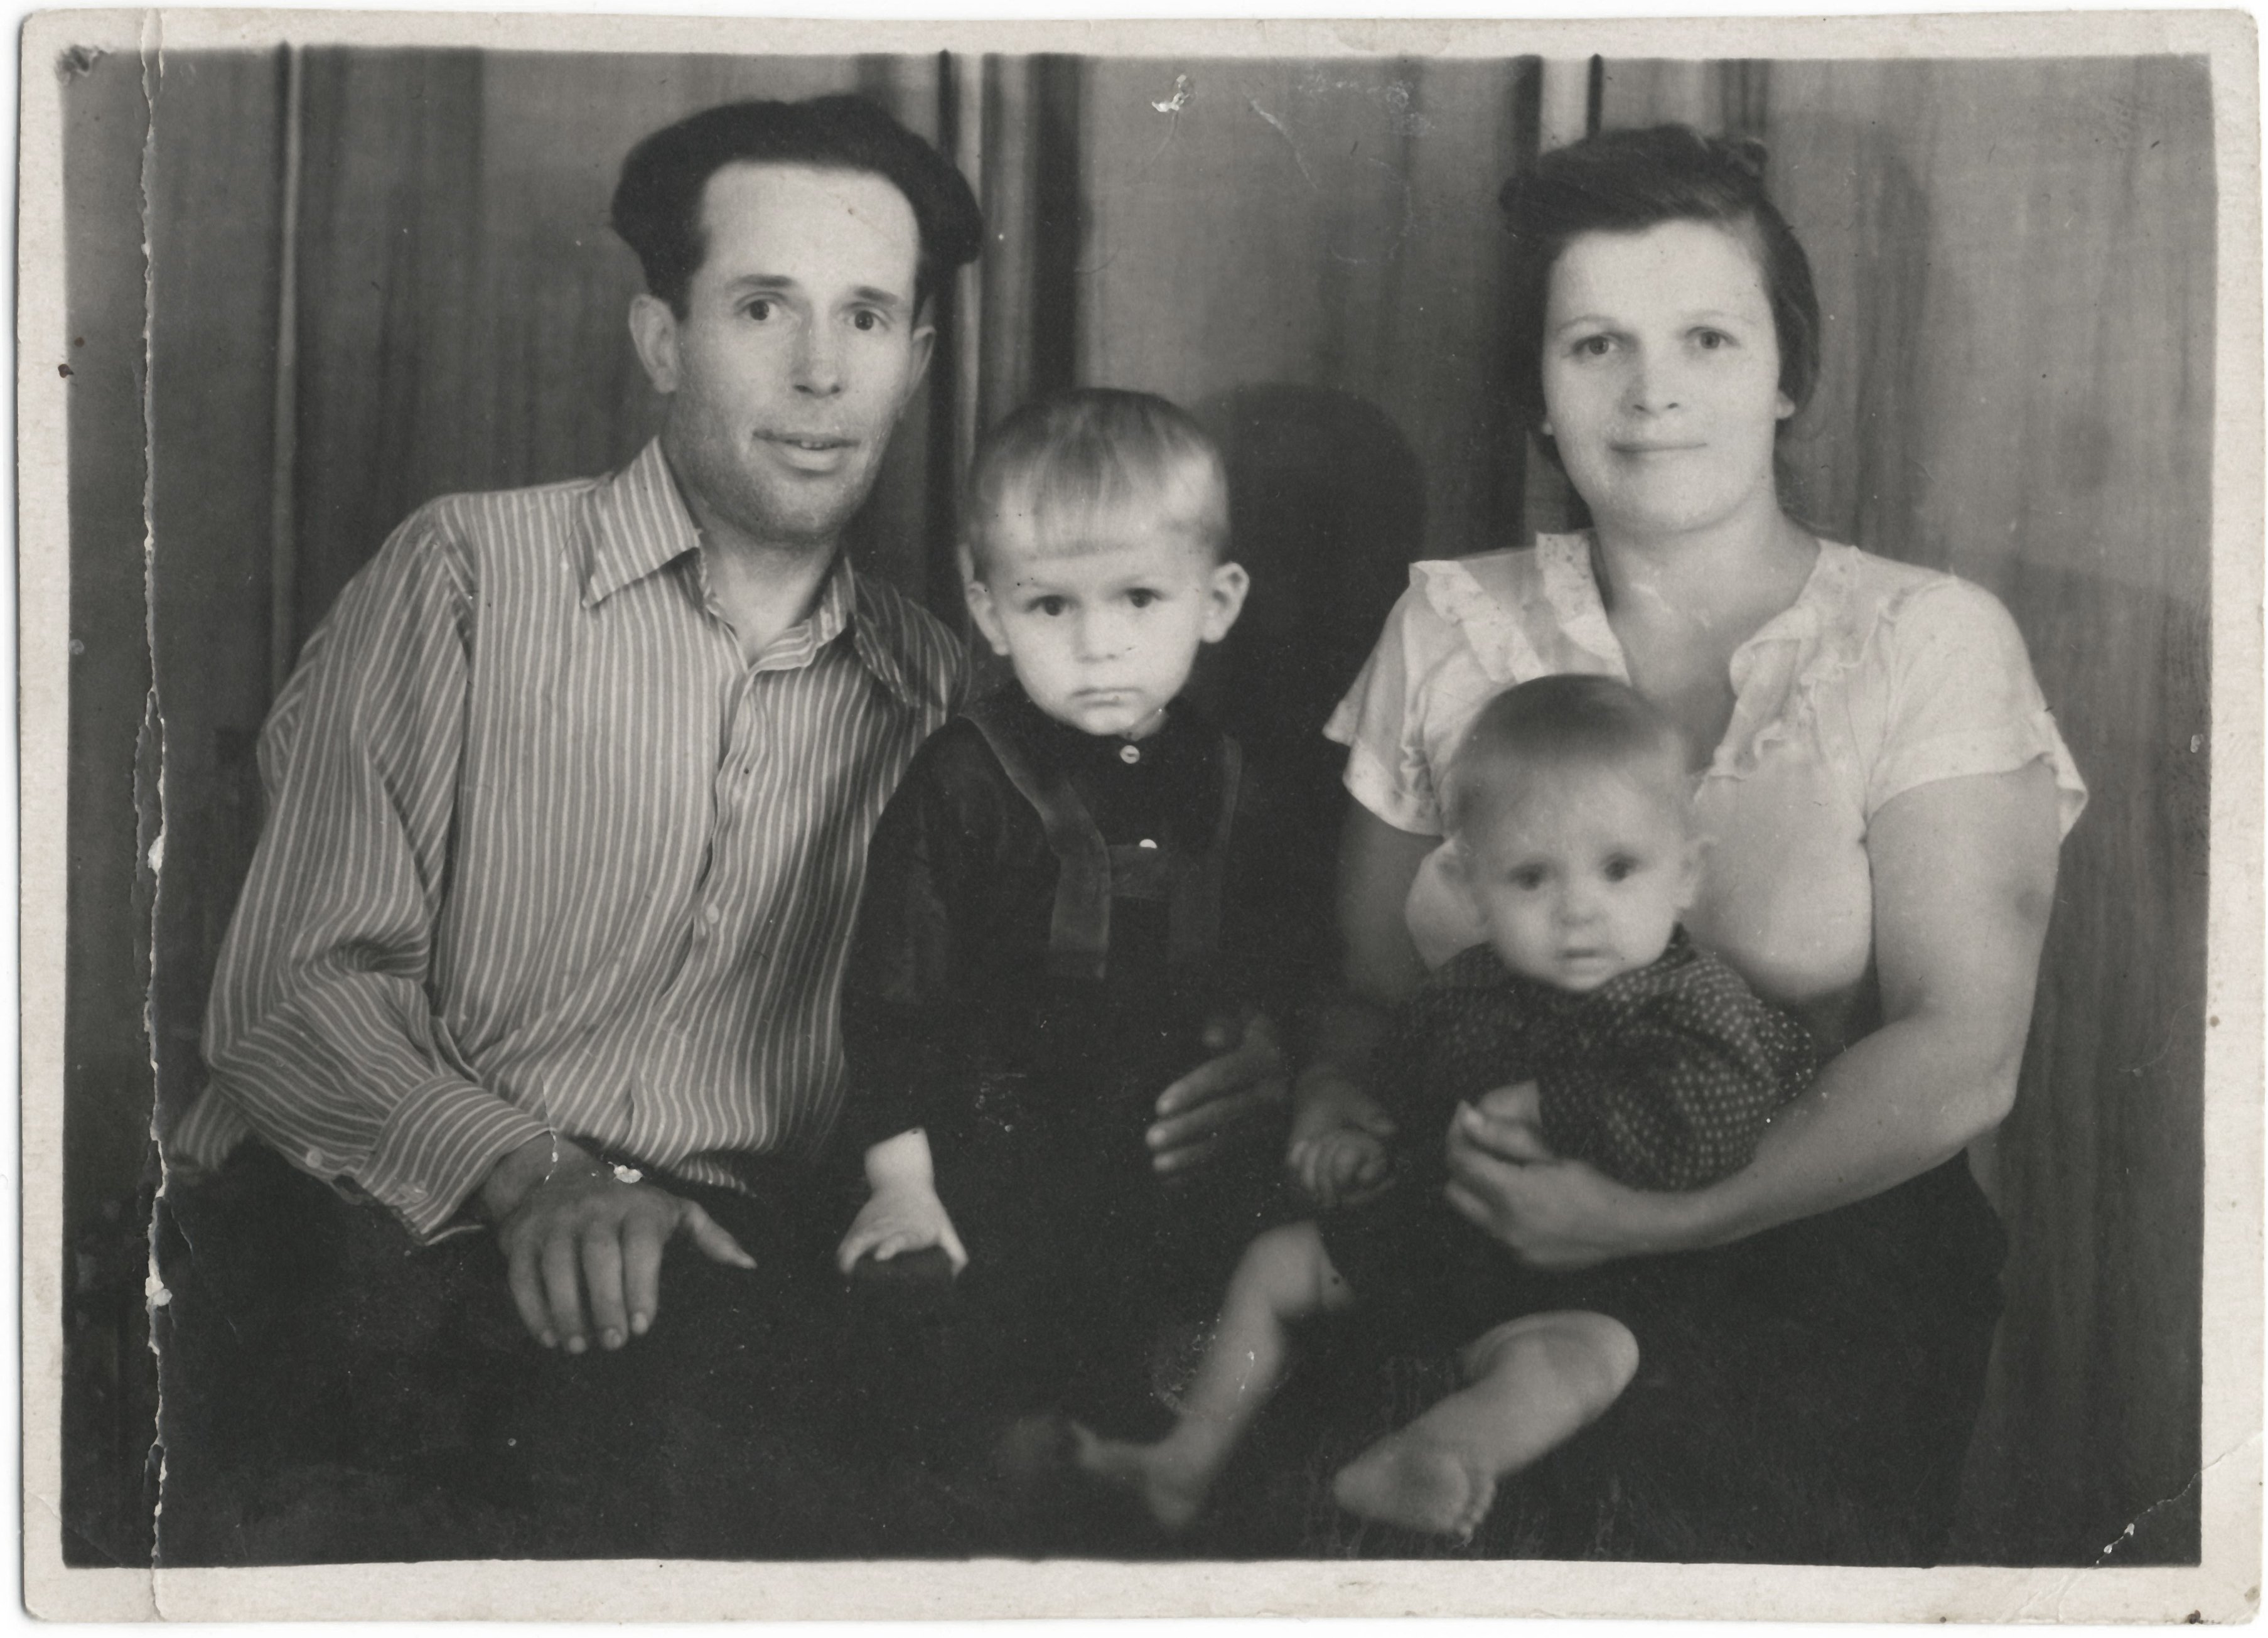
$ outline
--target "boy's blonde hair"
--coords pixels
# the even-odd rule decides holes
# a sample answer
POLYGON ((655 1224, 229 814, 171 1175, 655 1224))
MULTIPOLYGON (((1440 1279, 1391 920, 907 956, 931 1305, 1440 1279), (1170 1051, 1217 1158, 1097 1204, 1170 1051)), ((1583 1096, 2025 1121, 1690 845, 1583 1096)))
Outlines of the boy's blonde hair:
POLYGON ((1152 395, 1113 388, 1079 388, 1054 394, 1022 407, 990 429, 978 443, 968 484, 966 536, 974 572, 983 577, 996 532, 1004 520, 1017 519, 1049 553, 1063 554, 1124 541, 1129 516, 1188 535, 1215 563, 1222 558, 1229 535, 1226 469, 1217 446, 1193 418, 1170 402, 1152 395))
POLYGON ((1609 771, 1623 775, 1675 809, 1682 824, 1690 823, 1686 741, 1675 723, 1625 682, 1598 675, 1561 673, 1519 684, 1491 698, 1475 719, 1452 758, 1444 789, 1444 817, 1447 835, 1457 837, 1489 817, 1500 814, 1570 770, 1609 771))

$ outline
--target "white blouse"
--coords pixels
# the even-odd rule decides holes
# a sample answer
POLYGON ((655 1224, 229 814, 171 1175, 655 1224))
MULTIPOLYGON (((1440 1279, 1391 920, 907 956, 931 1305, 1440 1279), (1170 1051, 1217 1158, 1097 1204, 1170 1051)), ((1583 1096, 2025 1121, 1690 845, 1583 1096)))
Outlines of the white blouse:
MULTIPOLYGON (((2015 770, 2043 757, 2056 775, 2063 833, 2080 817, 2087 792, 2041 695, 2020 632, 1991 594, 1954 577, 1825 542, 1798 599, 1743 644, 1730 661, 1735 711, 1693 798, 1705 847, 1701 894, 1684 923, 1766 998, 1800 1011, 1830 1050, 1872 1029, 1872 886, 1866 843, 1870 815, 1904 791, 1941 778, 2015 770)), ((1388 824, 1410 833, 1440 835, 1437 780, 1483 703, 1508 685, 1554 672, 1628 675, 1594 576, 1588 535, 1543 535, 1535 548, 1418 564, 1370 658, 1324 731, 1350 749, 1344 783, 1358 801, 1388 824)), ((1421 957, 1434 966, 1482 938, 1478 921, 1443 874, 1439 848, 1420 867, 1405 912, 1421 957)))

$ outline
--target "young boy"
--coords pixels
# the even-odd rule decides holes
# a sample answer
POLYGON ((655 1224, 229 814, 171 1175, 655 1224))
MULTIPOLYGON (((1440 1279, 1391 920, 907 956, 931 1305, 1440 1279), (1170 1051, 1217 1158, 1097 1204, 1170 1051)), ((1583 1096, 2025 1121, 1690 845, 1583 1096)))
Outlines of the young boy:
POLYGON ((1237 950, 1236 877, 1228 860, 1241 785, 1239 749, 1181 697, 1200 649, 1229 631, 1247 594, 1244 570, 1225 559, 1228 503, 1221 457, 1185 413, 1146 394, 1083 389, 1050 397, 1012 415, 982 441, 970 481, 968 606, 984 639, 1012 668, 1015 682, 969 709, 924 744, 878 824, 850 956, 841 1021, 852 1080, 845 1136, 862 1147, 869 1196, 838 1247, 842 1270, 939 1247, 954 1266, 959 1368, 923 1391, 979 1398, 978 1414, 1079 1403, 1114 1414, 1088 1391, 1108 1378, 1121 1412, 1167 1303, 1191 1289, 1214 1289, 1261 1220, 1237 1169, 1208 1165, 1190 1185, 1168 1187, 1153 1171, 1145 1137, 1160 1093, 1206 1058, 1249 1000, 1256 952, 1237 950), (1192 1271, 1211 1246, 1211 1285, 1192 1271))
POLYGON ((1380 1054, 1375 1081, 1408 1152, 1390 1157, 1373 1132, 1355 1125, 1324 1135, 1307 1169, 1343 1184, 1394 1169, 1382 1197, 1261 1236, 1238 1266, 1214 1341, 1169 1436, 1147 1447, 1082 1436, 1081 1465, 1138 1492, 1169 1530, 1193 1519, 1236 1441, 1283 1378, 1289 1327, 1319 1313, 1376 1303, 1423 1345, 1472 1339, 1459 1357, 1468 1384, 1341 1470, 1333 1494, 1350 1511, 1417 1531, 1465 1538, 1486 1515, 1498 1481, 1571 1437, 1615 1401, 1638 1367, 1631 1328, 1605 1311, 1646 1301, 1645 1280, 1535 1274, 1446 1205, 1442 1138, 1459 1105, 1518 1082, 1547 1146, 1638 1188, 1696 1188, 1746 1164, 1773 1109, 1808 1086, 1816 1064, 1802 1026, 1760 1001, 1677 926, 1695 893, 1699 847, 1689 827, 1684 748, 1676 729, 1627 686, 1605 678, 1560 675, 1514 687, 1484 706, 1456 755, 1445 796, 1455 869, 1489 939, 1446 964, 1403 1008, 1380 1054))

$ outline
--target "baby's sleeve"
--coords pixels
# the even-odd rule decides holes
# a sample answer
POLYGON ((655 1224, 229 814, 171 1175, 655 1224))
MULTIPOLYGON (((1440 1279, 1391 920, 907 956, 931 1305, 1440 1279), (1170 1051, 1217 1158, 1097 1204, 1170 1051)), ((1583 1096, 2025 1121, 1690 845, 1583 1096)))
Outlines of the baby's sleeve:
POLYGON ((2047 762, 2056 778, 2060 830, 2066 834, 2085 807, 2088 792, 2038 686, 2021 635, 1999 600, 1979 587, 1949 577, 1917 593, 1894 615, 1886 646, 1890 671, 1882 742, 1868 775, 1865 808, 1869 816, 1903 793, 1933 781, 1970 775, 2014 771, 2036 761, 2047 762))
POLYGON ((1454 639, 1418 586, 1413 584, 1396 602, 1369 658, 1323 728, 1327 737, 1350 749, 1344 781, 1348 790, 1363 807, 1395 829, 1425 836, 1440 833, 1438 796, 1424 738, 1426 678, 1445 642, 1454 639))

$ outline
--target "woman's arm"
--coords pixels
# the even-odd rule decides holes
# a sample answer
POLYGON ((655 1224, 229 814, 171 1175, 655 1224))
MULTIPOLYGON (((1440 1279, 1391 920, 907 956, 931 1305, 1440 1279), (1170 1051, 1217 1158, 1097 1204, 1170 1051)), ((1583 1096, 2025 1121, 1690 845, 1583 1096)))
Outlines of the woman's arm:
POLYGON ((1627 1190, 1576 1162, 1536 1162, 1533 1133, 1467 1113, 1450 1139, 1451 1203, 1538 1267, 1580 1267, 1616 1257, 1717 1245, 1868 1197, 1918 1175, 1994 1128, 2012 1106, 2055 881, 2058 834, 2055 779, 2044 762, 2013 772, 1951 778, 1918 786, 1887 802, 1873 817, 1867 844, 1874 883, 1874 947, 1884 1023, 1830 1063, 1808 1094, 1779 1110, 1749 1166, 1728 1179, 1685 1195, 1627 1190))
POLYGON ((1300 1074, 1294 1116, 1293 1141, 1322 1129, 1329 1111, 1357 1096, 1393 1007, 1417 989, 1425 974, 1404 920, 1404 905, 1421 862, 1439 845, 1440 837, 1398 830, 1351 799, 1341 839, 1337 875, 1337 918, 1344 956, 1342 992, 1322 1007, 1315 1020, 1308 1063, 1300 1074))
POLYGON ((1405 903, 1422 861, 1440 845, 1440 837, 1398 830, 1350 799, 1338 855, 1336 912, 1344 953, 1343 992, 1328 1004, 1316 1022, 1311 1067, 1328 1066, 1357 1081, 1362 1078, 1391 1009, 1417 989, 1425 975, 1405 921, 1405 903))

